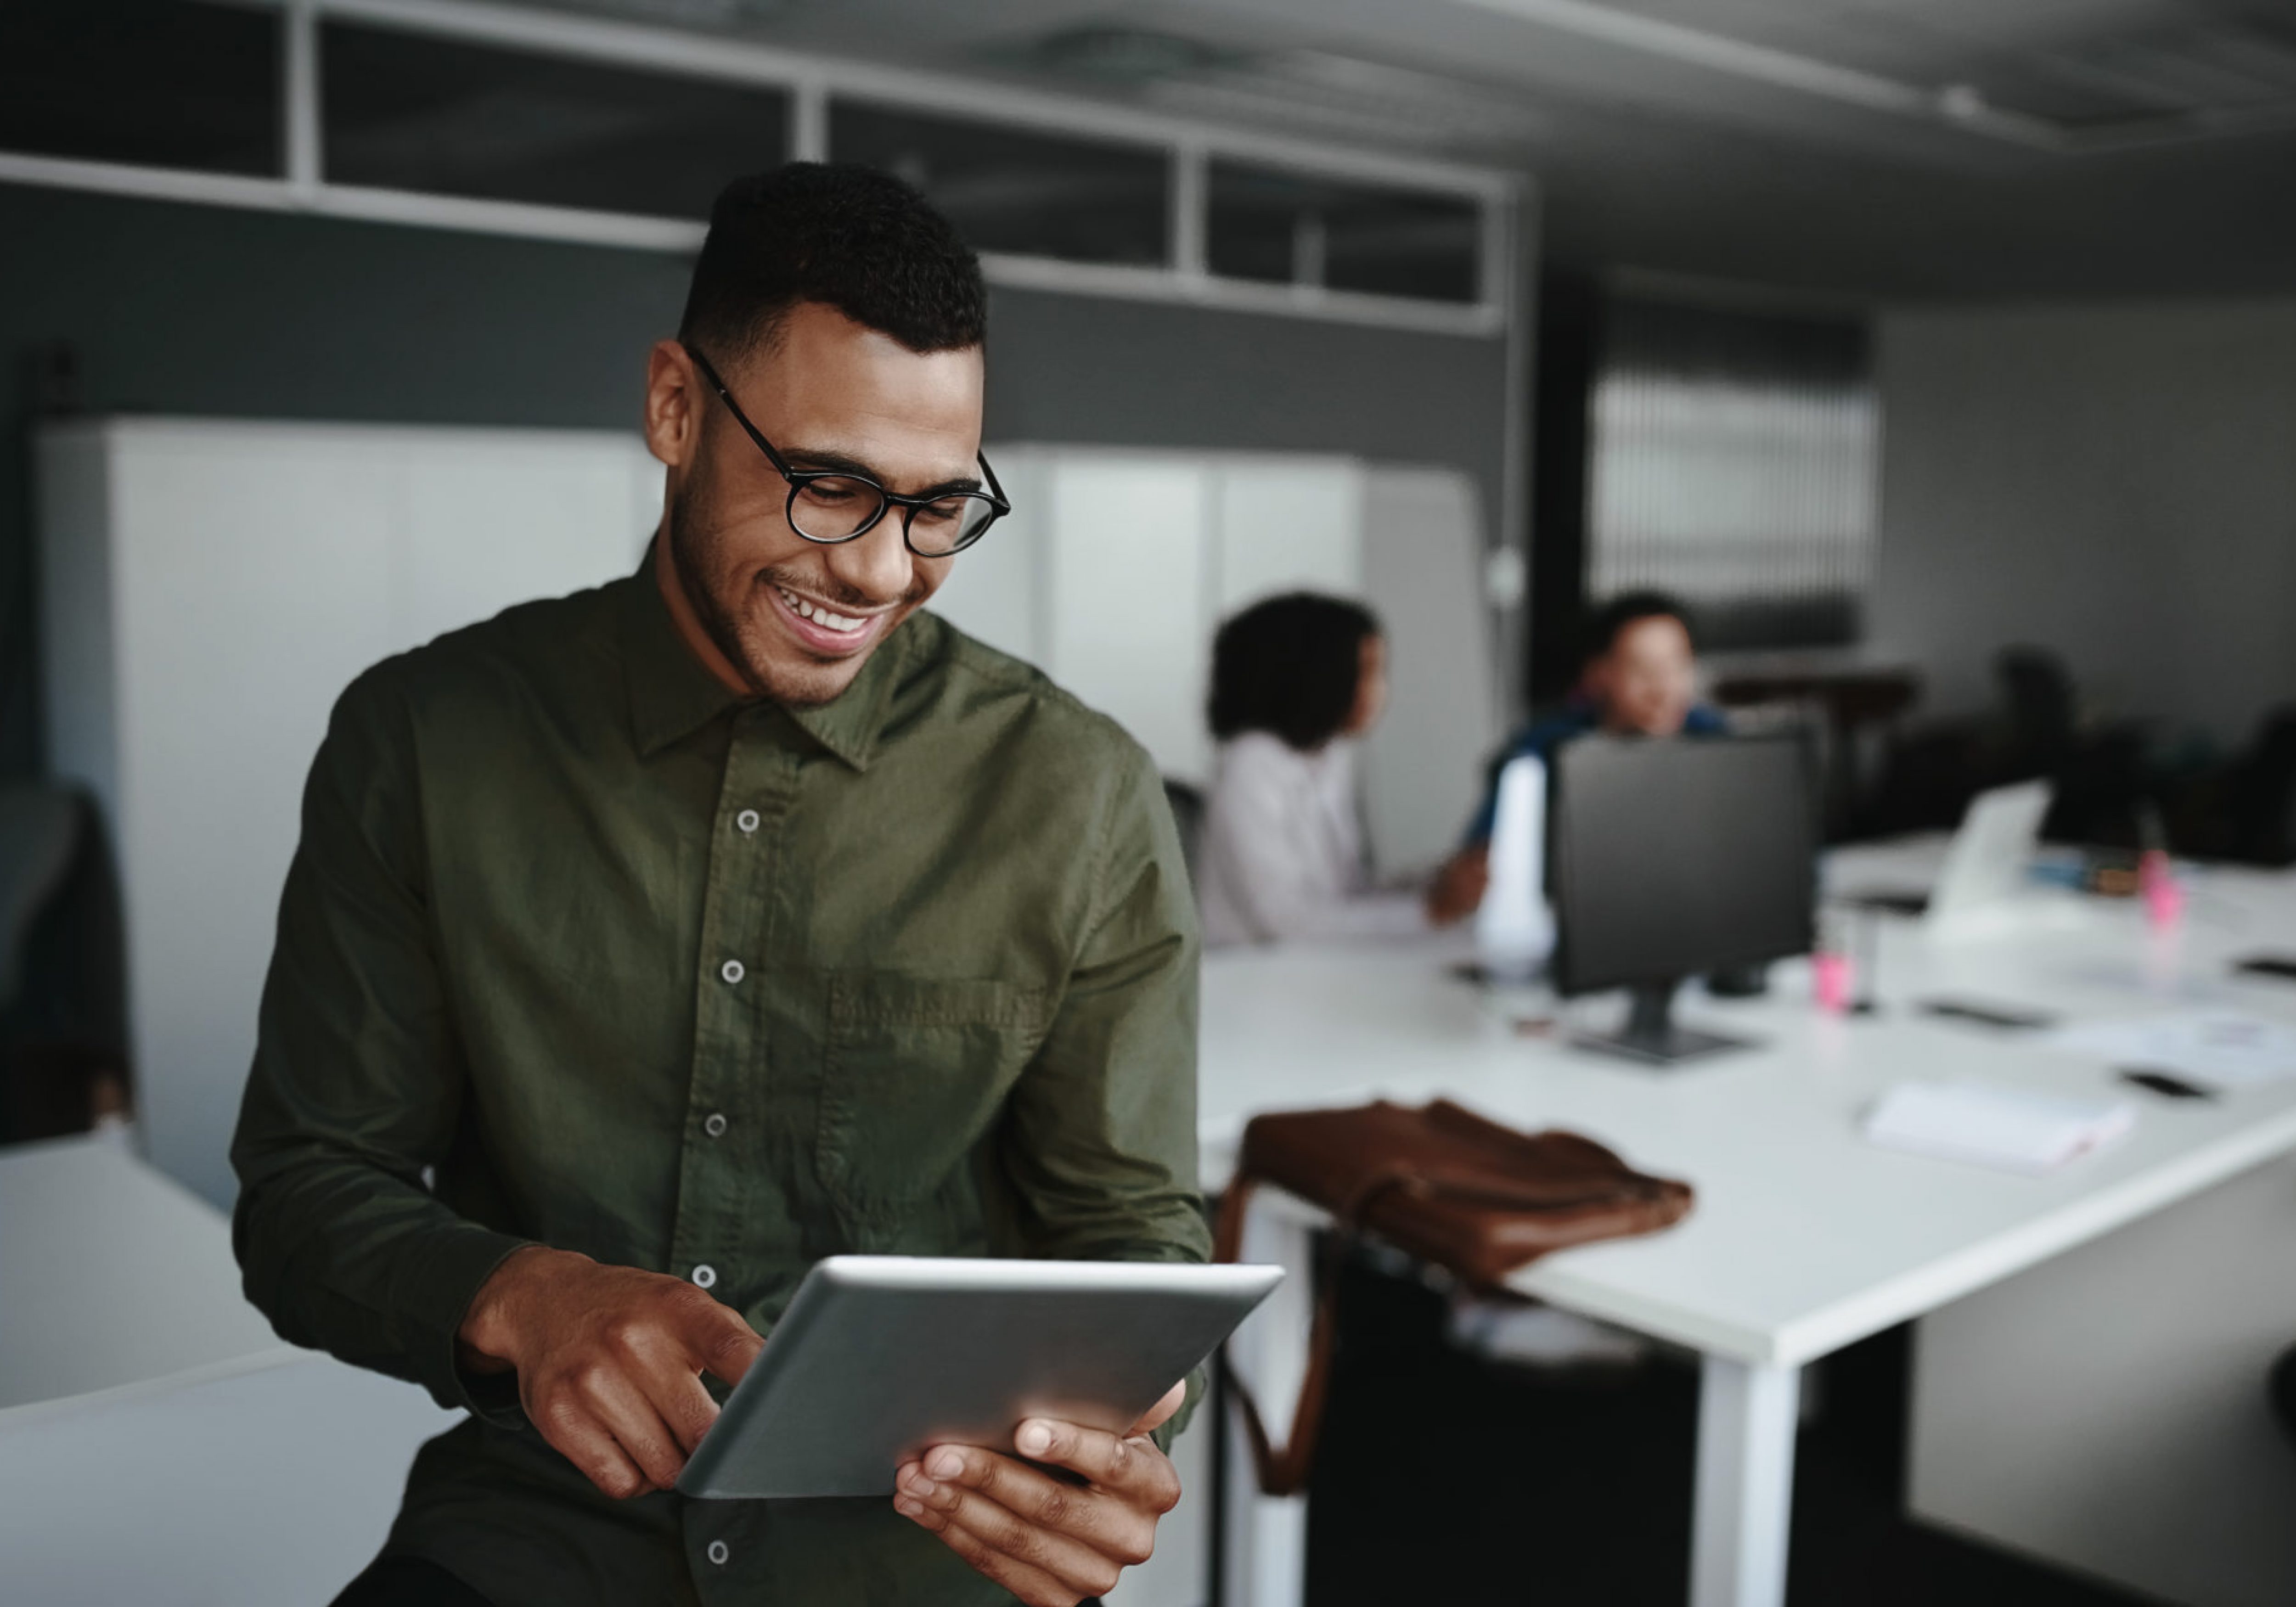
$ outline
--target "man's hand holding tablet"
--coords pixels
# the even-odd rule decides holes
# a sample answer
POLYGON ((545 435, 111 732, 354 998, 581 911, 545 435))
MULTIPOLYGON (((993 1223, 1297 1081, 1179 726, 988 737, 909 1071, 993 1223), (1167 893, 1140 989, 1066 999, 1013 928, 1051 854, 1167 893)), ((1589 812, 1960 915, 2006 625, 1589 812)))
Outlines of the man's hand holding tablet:
POLYGON ((890 1496, 896 1512, 930 1531, 975 1570, 1029 1603, 1071 1604, 1110 1589, 1120 1570, 1151 1554, 1159 1521, 1180 1499, 1179 1475, 1151 1435, 1182 1407, 1185 1386, 1170 1382, 1194 1369, 1281 1280, 1280 1268, 1232 1265, 840 1256, 815 1264, 676 1484, 686 1496, 722 1499, 890 1496))
POLYGON ((1177 1504, 1182 1489, 1177 1470, 1149 1434, 1177 1413, 1185 1399, 1185 1384, 1177 1384, 1124 1434, 1041 1418, 1020 1423, 1013 1440, 1028 1462, 968 1445, 938 1445, 898 1469, 895 1509, 933 1533, 972 1567, 1032 1607, 1066 1607, 1113 1587, 1122 1569, 1146 1561, 1152 1551, 1158 1521, 1177 1504), (1040 1470, 1030 1462, 1066 1470, 1083 1481, 1072 1484, 1040 1470))

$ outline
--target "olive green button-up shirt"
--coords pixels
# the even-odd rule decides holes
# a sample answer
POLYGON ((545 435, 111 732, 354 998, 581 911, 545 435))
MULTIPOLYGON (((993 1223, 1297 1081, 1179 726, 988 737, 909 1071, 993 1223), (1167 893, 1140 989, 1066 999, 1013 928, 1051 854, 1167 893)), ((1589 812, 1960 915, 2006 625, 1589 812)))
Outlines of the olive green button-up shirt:
POLYGON ((833 1252, 1201 1260, 1209 1249, 1194 1177, 1195 922, 1177 840, 1151 761, 1113 723, 926 611, 899 625, 837 701, 806 709, 736 697, 708 675, 676 635, 648 565, 630 579, 509 612, 373 668, 341 695, 309 779, 233 1159, 242 1183, 234 1228, 249 1293, 287 1339, 408 1380, 474 1415, 419 1454, 390 1548, 436 1560, 500 1604, 959 1603, 1007 1599, 884 1501, 701 1502, 665 1493, 610 1503, 522 1421, 512 1391, 458 1370, 454 1337, 474 1291, 509 1251, 535 1241, 693 1280, 767 1332, 811 1262, 833 1252))

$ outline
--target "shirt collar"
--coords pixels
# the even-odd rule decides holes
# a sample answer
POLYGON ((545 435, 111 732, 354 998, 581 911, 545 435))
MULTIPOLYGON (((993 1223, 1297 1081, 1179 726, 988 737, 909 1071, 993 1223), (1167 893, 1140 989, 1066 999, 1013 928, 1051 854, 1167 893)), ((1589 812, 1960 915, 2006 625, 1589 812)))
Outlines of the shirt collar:
MULTIPOLYGON (((700 729, 731 707, 763 701, 730 690, 702 665, 679 634, 656 578, 651 545, 636 573, 619 583, 624 589, 621 629, 633 734, 641 756, 648 757, 700 729)), ((884 717, 886 703, 897 681, 912 620, 905 620, 874 650, 848 690, 825 705, 783 709, 792 723, 836 758, 858 772, 866 768, 884 717)))

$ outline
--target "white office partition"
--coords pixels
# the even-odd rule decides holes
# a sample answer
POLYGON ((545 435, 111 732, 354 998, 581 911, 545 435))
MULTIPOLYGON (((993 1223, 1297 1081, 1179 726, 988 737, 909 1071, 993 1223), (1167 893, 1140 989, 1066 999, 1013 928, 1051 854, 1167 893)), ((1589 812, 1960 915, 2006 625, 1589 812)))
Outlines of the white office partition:
POLYGON ((1215 460, 1212 509, 1214 623, 1263 597, 1290 590, 1309 590, 1353 598, 1363 594, 1365 470, 1354 459, 1307 456, 1230 456, 1215 460))
POLYGON ((1071 693, 1123 722, 1166 775, 1200 783, 1209 776, 1210 748, 1203 715, 1208 543, 1204 536, 1211 477, 1202 463, 1160 455, 1079 451, 1062 455, 1051 474, 1044 541, 1046 603, 1043 636, 1046 666, 1071 693))
POLYGON ((1044 665, 1045 538, 1054 456, 1044 448, 991 447, 988 454, 1013 509, 974 545, 957 556, 930 607, 989 646, 1039 666, 1044 665))
POLYGON ((114 837, 127 910, 130 1022, 143 1134, 153 1161, 218 1204, 233 1197, 226 1149, 250 1054, 280 888, 297 837, 301 786, 336 695, 375 660, 519 601, 592 586, 633 567, 659 511, 660 472, 636 439, 607 434, 149 419, 95 421, 49 428, 38 443, 45 676, 52 769, 94 790, 114 837))
POLYGON ((1381 616, 1390 636, 1390 693, 1387 716, 1365 742, 1361 771, 1368 840, 1376 865, 1384 873, 1423 870, 1451 852, 1483 792, 1487 763, 1502 739, 1505 705, 1482 581, 1485 545, 1481 512, 1473 483, 1455 470, 1375 465, 1365 477, 1362 519, 1364 594, 1381 616))
POLYGON ((567 590, 628 571, 661 514, 663 471, 630 438, 574 438, 487 430, 431 436, 394 482, 401 501, 393 621, 398 636, 418 642, 493 614, 511 603, 567 590))

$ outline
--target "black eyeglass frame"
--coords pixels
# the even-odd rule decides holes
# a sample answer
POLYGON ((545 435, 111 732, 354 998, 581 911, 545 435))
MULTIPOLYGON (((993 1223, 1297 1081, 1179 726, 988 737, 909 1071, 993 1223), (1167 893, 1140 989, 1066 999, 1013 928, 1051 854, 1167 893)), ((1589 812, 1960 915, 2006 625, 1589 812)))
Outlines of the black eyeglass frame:
POLYGON ((954 556, 975 545, 996 521, 1011 512, 1012 505, 984 453, 975 455, 988 485, 987 491, 955 491, 925 497, 893 493, 869 476, 843 470, 808 470, 794 468, 748 418, 710 363, 694 347, 679 343, 736 422, 789 486, 784 514, 792 530, 815 545, 840 545, 861 537, 880 524, 889 510, 898 506, 903 510, 902 532, 904 545, 917 557, 934 559, 954 556), (832 538, 810 535, 798 523, 796 502, 808 486, 824 480, 839 480, 867 485, 880 496, 878 509, 850 533, 832 538), (958 545, 930 553, 917 546, 913 537, 914 516, 920 511, 953 496, 987 502, 990 515, 958 545))

